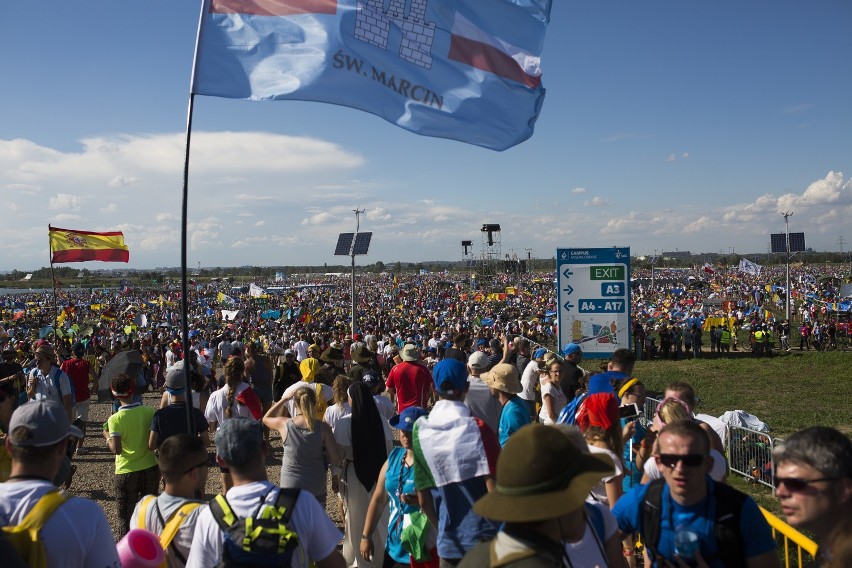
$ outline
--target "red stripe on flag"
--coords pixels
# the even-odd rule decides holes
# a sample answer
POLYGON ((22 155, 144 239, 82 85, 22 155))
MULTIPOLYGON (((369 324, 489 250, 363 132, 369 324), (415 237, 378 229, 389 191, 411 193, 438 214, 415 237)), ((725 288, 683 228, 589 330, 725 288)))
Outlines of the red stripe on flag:
POLYGON ((448 58, 503 77, 523 84, 530 88, 537 88, 540 84, 542 79, 538 76, 531 76, 524 72, 523 68, 514 59, 504 52, 490 45, 453 34, 451 40, 448 58))
POLYGON ((308 13, 319 14, 337 14, 337 0, 211 0, 210 13, 227 14, 237 14, 261 16, 289 16, 308 13))
POLYGON ((118 249, 68 249, 70 250, 53 251, 51 262, 57 263, 95 261, 114 262, 129 262, 129 251, 118 249))

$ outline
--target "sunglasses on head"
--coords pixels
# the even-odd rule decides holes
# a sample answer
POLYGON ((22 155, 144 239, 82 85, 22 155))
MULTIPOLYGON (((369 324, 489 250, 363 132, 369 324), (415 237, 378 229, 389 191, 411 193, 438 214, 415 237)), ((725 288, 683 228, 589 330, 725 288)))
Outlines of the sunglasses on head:
POLYGON ((677 466, 678 462, 683 462, 684 467, 697 467, 703 464, 706 456, 699 454, 688 454, 684 455, 670 454, 660 454, 658 457, 661 464, 669 468, 673 469, 677 466))
POLYGON ((776 489, 783 483, 790 492, 800 492, 806 490, 810 484, 822 481, 833 481, 837 478, 828 478, 806 479, 791 477, 776 477, 774 478, 776 489))

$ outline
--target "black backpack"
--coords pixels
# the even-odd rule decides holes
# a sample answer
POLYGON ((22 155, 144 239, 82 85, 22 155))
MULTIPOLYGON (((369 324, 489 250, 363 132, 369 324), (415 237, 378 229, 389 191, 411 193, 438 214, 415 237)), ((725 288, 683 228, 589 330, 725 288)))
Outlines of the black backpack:
MULTIPOLYGON (((748 496, 725 484, 715 482, 712 496, 716 502, 715 534, 717 543, 717 552, 713 558, 704 558, 708 563, 714 559, 718 559, 726 566, 745 566, 745 550, 740 531, 740 514, 748 496)), ((649 557, 652 561, 660 559, 656 549, 659 544, 662 514, 662 495, 665 484, 665 479, 656 479, 650 483, 642 505, 640 532, 649 557)))
POLYGON ((224 533, 224 547, 219 567, 274 566, 279 567, 289 567, 292 563, 292 556, 299 543, 297 533, 289 528, 288 524, 300 492, 298 488, 273 488, 260 499, 258 507, 252 515, 241 519, 236 516, 224 495, 218 495, 210 502, 209 506, 215 520, 224 533), (268 494, 277 489, 279 491, 274 503, 264 508, 268 494))

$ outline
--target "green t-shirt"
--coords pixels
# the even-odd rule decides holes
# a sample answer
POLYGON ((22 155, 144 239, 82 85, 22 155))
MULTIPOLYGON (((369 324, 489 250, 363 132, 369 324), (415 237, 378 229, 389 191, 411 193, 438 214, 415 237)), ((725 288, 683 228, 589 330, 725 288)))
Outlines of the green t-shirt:
POLYGON ((114 414, 109 417, 107 423, 110 436, 120 436, 123 451, 115 457, 116 475, 141 471, 157 465, 156 455, 149 449, 148 444, 151 423, 155 409, 135 403, 127 406, 123 406, 114 414))

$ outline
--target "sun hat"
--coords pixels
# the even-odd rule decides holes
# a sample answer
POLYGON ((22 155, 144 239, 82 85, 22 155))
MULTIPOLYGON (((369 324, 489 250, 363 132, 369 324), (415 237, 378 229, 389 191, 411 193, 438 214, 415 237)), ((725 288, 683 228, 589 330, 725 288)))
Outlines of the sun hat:
POLYGON ((331 346, 325 350, 320 354, 319 360, 328 363, 334 363, 339 362, 344 360, 343 352, 342 349, 331 346))
POLYGON ((239 466, 244 465, 259 456, 263 445, 263 426, 261 421, 240 417, 235 417, 224 422, 216 432, 215 443, 218 456, 227 464, 231 466, 239 466))
POLYGON ((399 353, 401 358, 405 361, 410 362, 415 362, 420 360, 420 351, 415 345, 411 344, 405 344, 399 353))
POLYGON ((18 447, 43 447, 55 444, 70 436, 82 438, 83 434, 80 429, 70 423, 67 412, 64 406, 53 400, 41 400, 27 403, 20 406, 14 411, 9 423, 9 444, 18 447), (27 439, 23 440, 15 436, 15 430, 22 427, 29 430, 30 435, 27 439))
POLYGON ((465 364, 456 359, 448 358, 443 360, 436 364, 432 371, 435 387, 438 393, 445 395, 460 392, 467 386, 468 373, 465 364), (449 385, 447 388, 443 385, 449 385))
POLYGON ((420 417, 428 415, 428 411, 420 407, 414 406, 410 406, 403 410, 403 412, 392 417, 389 421, 389 425, 394 428, 402 431, 409 432, 413 431, 414 424, 420 417))
POLYGON ((613 472, 612 458, 604 454, 592 454, 572 441, 576 437, 572 437, 561 427, 537 424, 531 424, 522 428, 510 437, 499 456, 496 471, 495 488, 476 502, 473 507, 474 512, 485 518, 508 522, 534 522, 557 518, 581 508, 592 487, 605 476, 613 472))
POLYGON ((51 361, 55 361, 55 353, 51 345, 47 342, 43 342, 38 345, 34 352, 36 354, 41 354, 51 361))
POLYGON ((475 351, 468 359, 468 366, 475 369, 479 370, 483 370, 488 368, 490 360, 487 354, 483 352, 479 351, 475 351))
POLYGON ((480 375, 480 379, 490 387, 511 394, 516 394, 522 391, 522 386, 519 379, 519 375, 516 366, 506 363, 499 363, 490 370, 480 375))
POLYGON ((358 363, 366 363, 372 360, 375 355, 366 345, 362 343, 352 350, 351 353, 352 360, 358 363))

